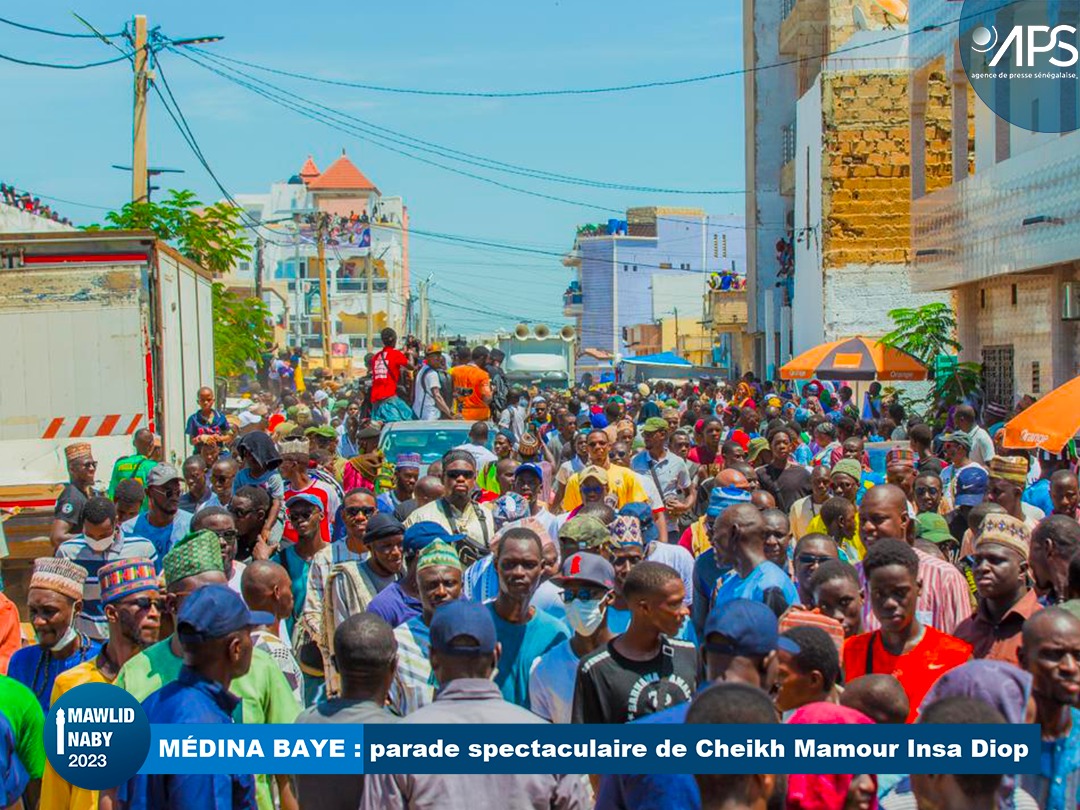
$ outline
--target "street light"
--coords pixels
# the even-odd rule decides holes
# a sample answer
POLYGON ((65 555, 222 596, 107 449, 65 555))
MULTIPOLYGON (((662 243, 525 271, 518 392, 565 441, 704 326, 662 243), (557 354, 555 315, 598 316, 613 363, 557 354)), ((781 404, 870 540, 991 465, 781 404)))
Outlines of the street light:
MULTIPOLYGON (((159 167, 151 167, 147 169, 147 177, 151 179, 156 176, 168 173, 186 173, 181 169, 159 167)), ((147 202, 150 202, 150 196, 153 190, 160 190, 160 187, 148 183, 147 192, 147 202)), ((132 166, 124 166, 116 164, 112 164, 112 168, 128 172, 132 171, 132 166)))
POLYGON ((222 35, 209 35, 206 36, 182 39, 178 39, 170 40, 170 44, 174 46, 186 46, 212 43, 222 41, 225 37, 222 35))

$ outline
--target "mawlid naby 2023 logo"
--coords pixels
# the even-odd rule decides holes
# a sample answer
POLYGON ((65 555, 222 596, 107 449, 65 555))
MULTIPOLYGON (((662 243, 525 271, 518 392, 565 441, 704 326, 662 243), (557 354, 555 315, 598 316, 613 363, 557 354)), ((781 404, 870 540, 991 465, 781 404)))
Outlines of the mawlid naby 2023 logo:
POLYGON ((1068 132, 1080 128, 1080 34, 1080 0, 965 0, 959 23, 959 53, 968 78, 979 97, 996 115, 1014 125, 1034 132, 1055 133, 1068 132))

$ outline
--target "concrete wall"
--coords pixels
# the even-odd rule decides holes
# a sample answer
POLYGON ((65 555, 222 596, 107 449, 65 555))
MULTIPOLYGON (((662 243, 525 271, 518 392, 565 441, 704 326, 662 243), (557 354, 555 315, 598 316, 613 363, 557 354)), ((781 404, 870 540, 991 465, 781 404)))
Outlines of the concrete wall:
POLYGON ((63 224, 0 202, 0 233, 31 233, 65 231, 76 230, 73 226, 63 224))

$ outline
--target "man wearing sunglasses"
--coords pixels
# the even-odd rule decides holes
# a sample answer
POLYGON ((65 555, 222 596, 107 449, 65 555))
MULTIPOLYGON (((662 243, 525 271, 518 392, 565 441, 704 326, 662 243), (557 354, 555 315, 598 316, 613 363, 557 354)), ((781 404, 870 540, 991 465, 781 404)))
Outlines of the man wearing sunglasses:
POLYGON ((532 712, 554 723, 570 723, 576 674, 581 659, 607 643, 614 636, 607 624, 607 611, 614 599, 615 571, 611 563, 597 553, 581 552, 571 556, 563 563, 562 576, 554 578, 553 582, 562 588, 562 598, 566 608, 566 620, 575 634, 540 657, 530 674, 529 693, 532 712))
POLYGON ((82 530, 83 512, 88 500, 95 494, 93 487, 96 477, 97 461, 93 459, 91 444, 83 442, 66 446, 65 451, 69 480, 56 500, 50 538, 53 548, 58 548, 62 542, 75 538, 82 530))
POLYGON ((474 502, 473 495, 477 485, 477 465, 472 453, 461 449, 452 449, 442 457, 442 475, 446 495, 412 512, 404 524, 409 527, 421 522, 435 522, 452 535, 466 535, 473 546, 480 549, 488 549, 496 531, 492 511, 474 502))
MULTIPOLYGON (((123 664, 157 641, 164 604, 153 559, 132 557, 111 562, 101 567, 96 574, 100 584, 101 602, 108 629, 106 643, 95 658, 88 660, 57 676, 52 691, 54 701, 75 687, 92 683, 114 683, 123 664)), ((59 777, 51 765, 47 764, 42 778, 41 807, 97 807, 98 792, 75 787, 59 777)))

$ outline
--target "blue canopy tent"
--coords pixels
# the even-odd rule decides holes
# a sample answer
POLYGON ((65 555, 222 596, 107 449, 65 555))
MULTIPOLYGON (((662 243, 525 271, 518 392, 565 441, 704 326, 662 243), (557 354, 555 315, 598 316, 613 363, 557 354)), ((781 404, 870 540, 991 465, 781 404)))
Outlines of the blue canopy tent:
POLYGON ((689 361, 670 351, 655 354, 625 358, 622 362, 626 364, 635 365, 689 366, 693 365, 689 361))

